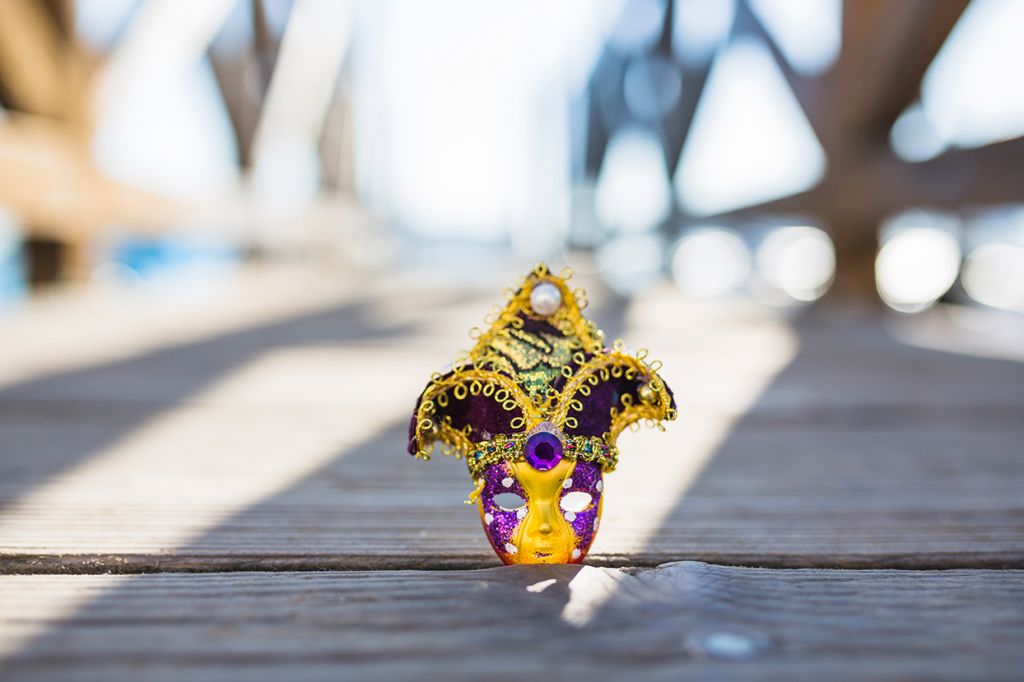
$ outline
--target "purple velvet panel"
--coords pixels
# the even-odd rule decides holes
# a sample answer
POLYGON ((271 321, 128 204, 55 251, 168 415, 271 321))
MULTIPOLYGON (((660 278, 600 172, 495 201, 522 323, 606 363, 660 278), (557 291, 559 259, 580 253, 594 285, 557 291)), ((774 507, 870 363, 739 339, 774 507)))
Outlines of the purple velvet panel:
MULTIPOLYGON (((592 386, 590 395, 586 396, 578 395, 577 398, 583 403, 583 411, 574 414, 578 422, 576 428, 564 428, 565 433, 569 435, 600 436, 609 431, 611 424, 611 410, 613 406, 622 409, 621 397, 627 393, 632 395, 634 404, 641 403, 638 393, 639 386, 647 379, 639 377, 630 380, 623 376, 618 378, 611 377, 606 381, 600 381, 596 386, 592 386)), ((671 390, 665 385, 671 400, 671 406, 675 408, 675 402, 671 390)))
MULTIPOLYGON (((523 413, 518 408, 507 412, 493 397, 468 395, 465 399, 457 401, 449 391, 449 406, 440 409, 440 416, 450 416, 452 426, 461 429, 468 424, 472 426, 471 439, 475 442, 486 440, 497 434, 508 434, 513 433, 509 422, 523 413)), ((577 396, 585 406, 581 413, 575 413, 578 423, 576 427, 563 429, 567 435, 599 436, 609 431, 611 423, 610 411, 613 406, 621 407, 621 396, 627 393, 632 394, 634 403, 640 402, 637 392, 641 382, 639 378, 629 380, 624 377, 612 378, 592 387, 590 396, 577 396)), ((524 330, 536 334, 545 333, 560 336, 560 331, 545 321, 522 316, 524 330)), ((411 455, 417 451, 417 445, 414 441, 416 423, 415 416, 410 420, 408 449, 411 455)), ((560 392, 568 379, 559 375, 552 386, 560 392)), ((675 409, 675 402, 671 390, 665 385, 671 399, 671 405, 675 409)), ((576 371, 577 365, 573 363, 572 368, 576 371)), ((587 354, 588 361, 592 355, 587 354)))
POLYGON ((491 397, 480 395, 475 396, 469 395, 464 400, 457 400, 449 393, 450 402, 448 406, 443 409, 443 414, 451 417, 451 425, 460 430, 467 424, 472 425, 471 440, 478 442, 489 439, 496 434, 507 434, 513 432, 509 423, 514 419, 522 416, 522 410, 517 407, 511 410, 505 410, 503 406, 491 397))
POLYGON ((584 409, 580 412, 572 412, 578 422, 576 428, 565 428, 565 433, 570 435, 599 436, 608 431, 611 424, 611 409, 614 405, 621 409, 621 396, 627 393, 633 394, 635 402, 639 402, 636 392, 638 385, 637 379, 630 380, 623 377, 616 378, 612 377, 591 387, 591 392, 589 396, 576 395, 582 403, 584 409))
MULTIPOLYGON (((448 391, 449 403, 445 408, 438 408, 438 417, 451 417, 451 424, 454 428, 461 429, 467 424, 472 425, 471 440, 478 442, 489 439, 494 435, 512 433, 510 421, 523 415, 519 408, 507 410, 491 396, 477 395, 468 395, 463 399, 458 401, 450 391, 448 391)), ((416 414, 422 401, 422 394, 418 400, 409 425, 408 440, 408 453, 415 454, 417 450, 415 439, 416 425, 416 414)))
MULTIPOLYGON (((417 420, 416 417, 416 411, 415 409, 410 419, 408 430, 408 435, 407 452, 411 455, 415 455, 418 450, 418 445, 415 440, 417 420)), ((419 406, 419 401, 417 401, 417 411, 419 406)))

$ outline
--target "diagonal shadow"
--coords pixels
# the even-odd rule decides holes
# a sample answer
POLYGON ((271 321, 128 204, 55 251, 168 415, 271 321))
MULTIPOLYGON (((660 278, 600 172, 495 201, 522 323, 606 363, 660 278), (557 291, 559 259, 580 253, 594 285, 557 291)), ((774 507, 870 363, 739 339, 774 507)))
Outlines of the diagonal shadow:
MULTIPOLYGON (((327 463, 291 487, 242 510, 176 553, 207 570, 215 563, 218 570, 229 570, 420 569, 429 570, 476 568, 500 565, 483 535, 475 507, 458 505, 453 509, 453 500, 465 499, 472 486, 462 462, 438 456, 426 463, 407 456, 408 421, 404 417, 357 445, 333 454, 327 463), (226 548, 231 548, 232 556, 217 557, 226 548), (259 538, 258 544, 245 538, 259 538)), ((623 331, 629 301, 610 297, 590 312, 593 319, 605 329, 608 339, 614 338, 623 331)), ((165 561, 159 570, 177 570, 165 561)), ((152 559, 140 556, 143 567, 152 559)))
MULTIPOLYGON (((1000 438, 1019 438, 1024 365, 908 348, 890 340, 879 325, 809 319, 798 324, 802 349, 736 427, 651 541, 659 560, 712 558, 728 562, 825 565, 837 557, 869 557, 873 565, 902 565, 894 554, 859 552, 860 538, 849 532, 850 515, 885 513, 905 522, 898 507, 887 507, 907 496, 906 479, 924 474, 955 480, 959 494, 937 499, 933 506, 961 514, 980 504, 979 494, 997 478, 1009 479, 1005 489, 1020 489, 1021 467, 1016 453, 999 453, 1000 438), (802 520, 819 519, 818 532, 837 532, 815 555, 785 536, 802 520), (679 536, 676 531, 714 522, 700 537, 679 536), (955 445, 960 436, 992 446, 966 450, 955 445), (986 469, 986 477, 970 479, 971 468, 986 469), (713 545, 717 533, 725 534, 717 551, 713 545)), ((293 575, 211 578, 157 583, 138 575, 94 599, 30 642, 9 660, 7 672, 26 678, 61 679, 128 669, 147 675, 179 674, 182 666, 223 675, 281 669, 315 656, 321 672, 366 671, 404 650, 413 677, 424 663, 457 667, 476 625, 502 618, 504 639, 492 643, 505 665, 525 646, 550 669, 565 665, 565 646, 535 646, 537 632, 561 642, 598 641, 647 671, 689 659, 694 638, 707 635, 702 616, 714 623, 716 611, 737 600, 749 619, 765 606, 737 574, 723 574, 709 585, 683 570, 671 593, 692 596, 688 609, 652 600, 606 602, 581 628, 565 623, 580 567, 521 566, 501 569, 476 582, 464 573, 439 573, 432 589, 449 596, 442 611, 426 588, 406 589, 402 573, 357 573, 313 584, 293 575), (143 632, 167 632, 165 644, 134 637, 131 645, 97 645, 103 629, 124 630, 126 624, 143 632), (409 628, 439 629, 431 650, 405 651, 409 628), (276 645, 266 650, 245 649, 245 632, 258 637, 263 628, 274 628, 276 645), (289 624, 307 624, 304 637, 323 633, 323 641, 307 644, 288 636, 289 624), (224 611, 213 616, 190 611, 204 594, 224 611), (371 622, 358 621, 362 603, 384 601, 371 622), (234 620, 236 613, 260 612, 256 623, 234 620), (698 599, 708 589, 719 591, 721 604, 698 599), (638 646, 648 655, 630 660, 629 649, 638 646), (214 644, 200 646, 197 632, 214 638, 214 644), (245 610, 241 602, 254 598, 267 600, 245 610), (236 648, 220 650, 215 642, 231 642, 236 648), (336 607, 318 611, 325 599, 336 607), (693 618, 675 617, 697 608, 693 618), (545 588, 544 599, 528 596, 545 588), (268 589, 283 596, 271 600, 268 589)), ((459 467, 395 462, 404 445, 404 424, 395 423, 345 451, 291 488, 243 510, 182 550, 210 569, 334 568, 307 548, 333 552, 434 551, 423 565, 397 564, 389 567, 456 568, 481 536, 471 509, 461 520, 451 513, 451 497, 465 490, 465 475, 459 467), (252 564, 217 565, 207 552, 248 544, 247 535, 260 540, 264 554, 238 555, 252 564), (420 467, 411 496, 394 487, 396 466, 420 467), (308 524, 271 525, 285 513, 308 524)), ((832 574, 817 575, 832 590, 845 589, 832 574)), ((614 584, 582 590, 598 601, 614 584)), ((819 536, 805 526, 795 539, 806 542, 819 536)), ((812 576, 794 582, 792 598, 797 598, 812 576)), ((843 606, 861 623, 860 605, 843 606)), ((730 623, 743 634, 745 620, 730 623)), ((830 609, 847 598, 837 593, 830 609)), ((884 551, 886 537, 874 539, 884 551)))
MULTIPOLYGON (((891 340, 877 321, 832 320, 812 315, 799 323, 800 351, 738 423, 653 536, 639 564, 684 559, 772 566, 933 567, 993 565, 1016 553, 1019 566, 1024 526, 1018 523, 1016 534, 987 537, 984 528, 1002 513, 1024 517, 1021 503, 1008 495, 1024 484, 1019 455, 1008 445, 1024 436, 1019 417, 1024 403, 1024 365, 911 348, 891 340), (908 485, 923 476, 946 492, 908 485)), ((483 543, 475 513, 452 514, 451 499, 467 491, 465 472, 452 462, 421 463, 404 459, 405 423, 393 423, 357 445, 335 454, 325 465, 290 488, 242 510, 178 552, 184 562, 136 566, 136 570, 224 570, 364 568, 463 568, 497 563, 483 543)), ((99 623, 133 587, 126 584, 80 607, 67 628, 59 624, 30 643, 15 658, 33 668, 77 648, 83 621, 99 623)), ((568 593, 551 600, 543 612, 509 614, 511 628, 557 627, 568 593)), ((548 567, 520 567, 514 582, 517 591, 550 577, 548 567)), ((465 594, 458 607, 468 614, 487 610, 489 594, 465 594)), ((559 587, 573 575, 558 573, 559 587)), ((87 654, 74 659, 89 665, 87 654)), ((384 638, 400 638, 397 629, 384 638)))
MULTIPOLYGON (((774 567, 899 568, 1024 567, 1024 464, 1019 455, 1024 438, 1024 363, 963 355, 908 346, 891 338, 880 318, 843 318, 816 311, 796 323, 800 349, 791 364, 783 369, 730 431, 636 558, 647 566, 683 558, 723 564, 774 567)), ((686 428, 684 419, 673 428, 686 428)))
POLYGON ((272 349, 294 346, 336 344, 397 337, 415 332, 416 324, 384 324, 374 316, 372 301, 362 300, 196 341, 163 348, 142 355, 26 381, 0 390, 0 480, 4 480, 5 496, 0 501, 0 509, 38 485, 100 451, 167 409, 214 384, 219 378, 272 349))
MULTIPOLYGON (((453 515, 452 500, 464 499, 471 487, 462 464, 448 461, 419 462, 405 455, 408 423, 403 418, 362 443, 331 455, 325 465, 288 488, 239 511, 201 537, 168 555, 21 555, 5 557, 6 571, 65 572, 219 570, 354 568, 450 568, 487 566, 499 563, 482 537, 475 512, 453 515)), ((258 355, 283 346, 336 345, 416 333, 414 325, 378 327, 369 316, 372 304, 364 302, 154 353, 145 356, 28 383, 0 393, 0 404, 20 406, 23 412, 4 411, 23 425, 32 409, 38 412, 40 433, 28 442, 0 429, 0 442, 20 443, 24 451, 7 459, 6 468, 24 491, 108 445, 158 413, 258 355), (81 411, 53 434, 54 395, 67 401, 68 409, 81 411), (27 455, 36 439, 39 462, 27 455), (119 407, 108 417, 105 408, 116 400, 119 407), (80 421, 94 428, 82 437, 80 421)), ((622 331, 628 302, 612 297, 593 309, 591 316, 607 329, 609 339, 622 331)))
MULTIPOLYGON (((104 557, 90 565, 97 557, 84 557, 70 572, 181 572, 355 569, 453 569, 500 565, 480 531, 478 515, 471 507, 453 515, 452 502, 469 492, 469 480, 460 463, 446 461, 423 463, 406 456, 407 423, 403 420, 391 424, 356 445, 335 453, 324 465, 294 485, 241 510, 169 556, 156 555, 104 557)), ((63 663, 77 646, 78 634, 72 622, 83 619, 99 623, 140 578, 135 577, 129 582, 74 607, 62 620, 31 639, 6 661, 0 661, 0 678, 7 672, 46 676, 65 673, 70 669, 63 663)), ((230 368, 201 358, 207 352, 232 358, 231 367, 243 361, 240 353, 231 352, 237 342, 246 348, 245 358, 271 347, 288 344, 339 342, 340 335, 328 317, 307 316, 290 320, 288 326, 313 325, 309 333, 289 328, 272 332, 277 344, 257 343, 245 334, 231 335, 193 349, 208 372, 215 365, 222 374, 230 368)), ((568 583, 581 567, 511 567, 510 589, 517 594, 548 576, 559 579, 544 601, 512 600, 523 607, 522 620, 556 620, 569 599, 568 583)), ((626 301, 613 300, 592 312, 611 337, 623 328, 626 301)), ((483 593, 469 593, 462 608, 466 613, 485 612, 492 597, 483 593)), ((412 329, 351 330, 343 341, 408 332, 412 329)), ((128 361, 116 364, 128 379, 149 365, 128 361)), ((88 655, 74 667, 88 669, 88 655)), ((343 315, 356 311, 331 311, 343 315)))
MULTIPOLYGON (((347 570, 440 569, 473 568, 500 564, 483 538, 475 508, 452 503, 466 497, 471 485, 462 463, 438 456, 426 463, 406 455, 408 422, 402 418, 356 445, 333 454, 327 463, 290 487, 240 511, 174 553, 207 570, 347 570)), ((174 562, 161 564, 160 570, 177 570, 174 562)))

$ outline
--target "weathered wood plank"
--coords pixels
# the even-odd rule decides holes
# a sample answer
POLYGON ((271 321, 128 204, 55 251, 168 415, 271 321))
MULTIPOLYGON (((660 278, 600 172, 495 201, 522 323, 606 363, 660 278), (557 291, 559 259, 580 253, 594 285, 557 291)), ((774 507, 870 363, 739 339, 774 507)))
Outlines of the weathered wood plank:
MULTIPOLYGON (((407 411, 428 373, 449 358, 484 306, 472 298, 405 291, 403 299, 372 296, 322 310, 18 384, 0 392, 0 564, 4 571, 121 571, 470 567, 496 564, 472 510, 461 503, 470 488, 461 462, 416 462, 403 453, 407 411)), ((750 308, 692 307, 665 290, 632 307, 619 322, 609 307, 603 324, 653 348, 678 396, 683 417, 667 431, 624 435, 621 469, 608 477, 605 516, 591 561, 606 565, 649 565, 686 558, 745 565, 849 567, 1024 567, 1024 465, 1019 456, 1024 430, 1024 364, 909 347, 894 341, 875 318, 830 320, 819 316, 793 327, 750 308)))
POLYGON ((477 571, 125 576, 0 576, 0 646, 4 646, 3 677, 17 680, 170 679, 341 679, 392 680, 632 679, 677 680, 693 675, 720 679, 969 680, 1018 679, 1024 662, 1024 573, 1017 571, 857 571, 748 569, 685 562, 637 572, 587 567, 504 567, 477 571))

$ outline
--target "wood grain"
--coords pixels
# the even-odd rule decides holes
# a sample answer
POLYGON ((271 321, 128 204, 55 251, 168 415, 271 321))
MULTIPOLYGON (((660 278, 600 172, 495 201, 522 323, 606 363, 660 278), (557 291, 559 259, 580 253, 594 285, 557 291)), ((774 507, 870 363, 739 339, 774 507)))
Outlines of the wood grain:
POLYGON ((5 576, 0 579, 0 642, 36 633, 22 648, 7 655, 2 676, 6 679, 37 680, 134 679, 140 680, 211 679, 511 680, 516 679, 684 679, 691 675, 717 679, 972 680, 1018 679, 1024 660, 1024 575, 1019 571, 853 571, 745 569, 684 562, 651 570, 631 571, 563 566, 504 567, 475 571, 306 573, 127 576, 5 576), (63 612, 76 599, 77 610, 63 612))
MULTIPOLYGON (((415 462, 404 453, 407 412, 428 373, 448 360, 487 305, 468 291, 382 291, 372 288, 355 300, 14 384, 0 393, 0 571, 51 572, 464 568, 496 565, 473 509, 461 504, 470 487, 461 462, 415 462)), ((666 432, 625 433, 621 468, 607 479, 605 518, 590 561, 605 566, 652 565, 682 559, 774 567, 1024 568, 1024 476, 1024 364, 918 348, 895 342, 878 318, 812 316, 794 326, 748 306, 698 308, 665 289, 626 309, 597 303, 598 320, 613 334, 641 341, 665 362, 664 374, 677 393, 683 417, 666 432)))

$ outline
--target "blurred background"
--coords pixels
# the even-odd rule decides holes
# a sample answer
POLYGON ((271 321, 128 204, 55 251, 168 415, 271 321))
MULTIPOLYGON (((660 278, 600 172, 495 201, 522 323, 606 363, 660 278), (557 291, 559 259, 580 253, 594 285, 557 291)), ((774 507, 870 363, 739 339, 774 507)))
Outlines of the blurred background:
MULTIPOLYGON (((624 435, 590 562, 650 566, 685 558, 742 566, 933 568, 1001 568, 1024 565, 1021 449, 1024 394, 1024 0, 16 0, 0 0, 0 573, 484 567, 497 563, 465 498, 470 484, 460 463, 417 463, 405 455, 409 413, 429 376, 471 343, 465 332, 539 261, 577 272, 570 284, 587 289, 590 316, 611 337, 649 348, 681 406, 678 424, 624 435)), ((120 590, 76 586, 57 607, 0 615, 0 668, 19 655, 37 676, 119 678, 107 666, 123 661, 130 680, 148 663, 211 661, 219 680, 230 663, 255 672, 275 655, 291 667, 304 624, 316 622, 310 661, 317 666, 384 656, 420 676, 425 668, 403 654, 410 640, 388 610, 355 638, 311 616, 286 615, 254 640, 229 608, 211 628, 177 640, 166 627, 200 622, 180 604, 134 621, 112 616, 120 590), (57 622, 77 612, 84 632, 120 647, 113 656, 57 622), (254 658, 236 657, 232 635, 250 638, 254 658), (202 660, 198 642, 218 650, 202 660)), ((1012 647, 1012 635, 981 636, 970 624, 1013 625, 967 604, 964 618, 931 631, 886 624, 864 650, 873 655, 912 630, 945 653, 1012 647)), ((414 598, 431 665, 478 634, 478 613, 449 629, 414 598), (455 633, 437 648, 436 630, 455 633)), ((660 662, 691 639, 659 631, 642 645, 605 629, 598 664, 650 650, 660 662)), ((947 677, 946 659, 913 642, 885 670, 907 671, 907 650, 937 667, 916 677, 947 677)), ((788 650, 820 660, 822 640, 788 641, 772 635, 771 661, 788 650)), ((758 596, 739 633, 771 610, 758 596)), ((595 610, 612 589, 594 581, 595 610)))
POLYGON ((0 17, 0 326, 35 297, 75 291, 92 297, 146 296, 153 301, 198 300, 257 265, 374 275, 408 271, 470 281, 546 259, 600 279, 610 292, 628 298, 669 282, 686 298, 748 300, 782 309, 822 298, 919 313, 938 301, 1017 312, 1024 310, 1024 95, 1018 80, 1024 57, 1024 4, 1013 0, 608 0, 487 6, 468 0, 430 2, 303 0, 3 0, 0 17))

